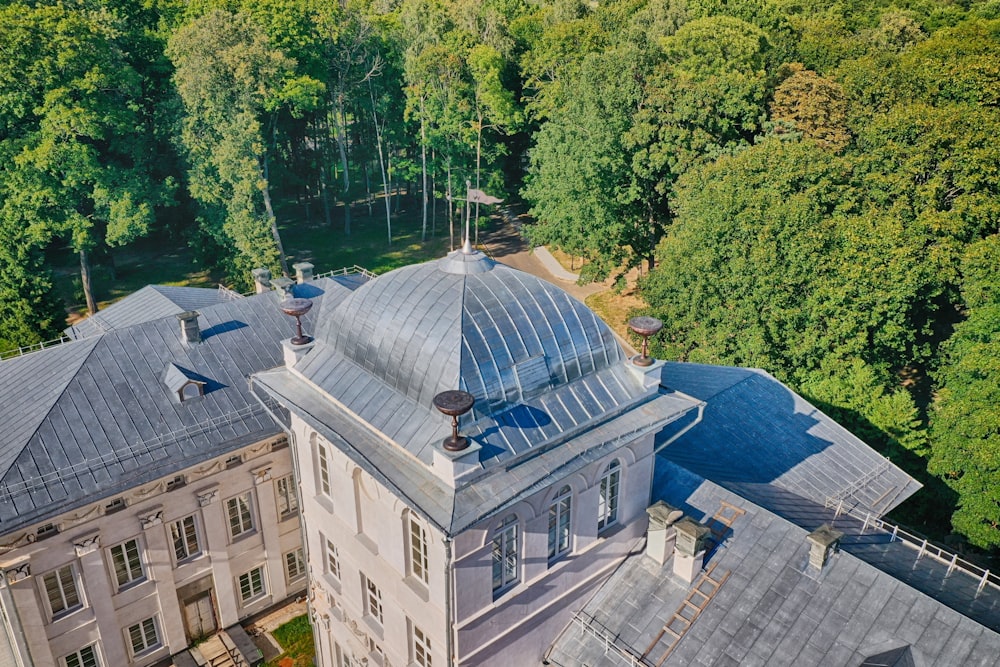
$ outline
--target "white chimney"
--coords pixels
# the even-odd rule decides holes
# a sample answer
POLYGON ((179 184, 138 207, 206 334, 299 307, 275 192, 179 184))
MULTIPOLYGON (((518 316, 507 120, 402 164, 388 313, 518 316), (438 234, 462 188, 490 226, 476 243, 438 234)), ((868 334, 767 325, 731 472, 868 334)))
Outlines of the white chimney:
POLYGON ((661 566, 667 561, 672 554, 675 545, 676 535, 675 523, 683 517, 682 511, 671 506, 661 500, 646 509, 649 519, 649 525, 647 533, 646 554, 661 566))
POLYGON ((685 517, 674 524, 676 535, 673 563, 673 573, 687 583, 692 583, 702 569, 706 548, 705 542, 710 532, 709 528, 689 517, 685 517))
POLYGON ((271 286, 271 271, 267 268, 262 267, 251 270, 251 273, 253 277, 255 286, 255 293, 260 294, 270 290, 271 286))
POLYGON ((198 318, 199 318, 199 313, 195 311, 185 311, 176 316, 180 322, 181 328, 181 340, 186 345, 201 343, 201 336, 198 318))
POLYGON ((314 264, 307 262, 301 262, 292 265, 296 273, 296 279, 299 284, 305 283, 311 281, 313 277, 314 264))
POLYGON ((271 280, 271 284, 281 295, 281 299, 290 299, 294 297, 293 289, 295 282, 285 276, 271 280))

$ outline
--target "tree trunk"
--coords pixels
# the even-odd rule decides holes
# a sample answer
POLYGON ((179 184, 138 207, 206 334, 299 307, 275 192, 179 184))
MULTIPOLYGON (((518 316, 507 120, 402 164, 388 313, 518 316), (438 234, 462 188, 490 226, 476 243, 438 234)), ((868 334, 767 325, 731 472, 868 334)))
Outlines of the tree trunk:
POLYGON ((372 112, 375 129, 380 168, 382 177, 386 216, 388 245, 391 246, 392 240, 390 203, 391 205, 390 187, 388 181, 386 163, 384 155, 382 140, 381 129, 379 125, 374 95, 370 80, 369 84, 372 107, 372 112))
POLYGON ((328 123, 324 121, 326 115, 324 112, 324 120, 321 124, 317 119, 318 128, 318 132, 322 138, 320 141, 320 158, 319 181, 322 205, 324 216, 324 221, 327 226, 332 226, 332 219, 329 201, 327 178, 327 165, 329 154, 329 130, 328 123))
POLYGON ((427 153, 426 144, 425 121, 423 111, 423 103, 421 100, 421 146, 422 168, 422 183, 421 187, 422 193, 422 241, 426 241, 427 231, 428 203, 428 197, 427 186, 428 182, 427 167, 427 153))
POLYGON ((82 248, 79 252, 81 273, 81 282, 88 311, 89 315, 93 315, 97 313, 98 309, 93 293, 90 258, 88 251, 82 248))
POLYGON ((451 157, 448 155, 447 164, 447 195, 446 199, 448 203, 449 236, 450 246, 450 250, 454 251, 455 247, 454 238, 454 225, 453 214, 454 210, 452 186, 451 157))
MULTIPOLYGON (((481 190, 480 176, 481 174, 481 143, 483 124, 481 112, 480 114, 477 135, 476 160, 476 189, 481 190)), ((478 232, 479 210, 479 203, 477 200, 475 208, 475 247, 478 247, 478 232)))
POLYGON ((289 276, 289 269, 271 200, 269 185, 269 165, 266 153, 259 157, 259 163, 261 167, 261 175, 262 179, 261 188, 266 214, 271 228, 271 232, 278 250, 280 266, 284 276, 289 276))
POLYGON ((343 94, 338 94, 335 104, 334 115, 334 126, 342 170, 343 186, 342 201, 344 205, 344 234, 349 237, 351 233, 350 198, 349 196, 350 182, 348 159, 346 145, 346 129, 343 124, 347 121, 343 106, 343 94))
POLYGON ((436 191, 436 155, 434 150, 432 150, 431 157, 431 186, 430 190, 431 200, 432 237, 436 238, 436 206, 437 202, 436 191))

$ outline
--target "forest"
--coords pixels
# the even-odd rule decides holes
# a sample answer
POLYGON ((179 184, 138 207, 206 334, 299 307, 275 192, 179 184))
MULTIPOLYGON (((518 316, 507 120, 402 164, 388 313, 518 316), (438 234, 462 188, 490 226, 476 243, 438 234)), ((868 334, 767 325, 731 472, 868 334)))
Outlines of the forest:
POLYGON ((898 511, 898 520, 959 549, 988 557, 1000 550, 1000 55, 1000 0, 310 0, 0 0, 0 350, 57 338, 67 322, 48 258, 56 246, 73 254, 88 311, 97 312, 91 275, 117 249, 159 233, 181 239, 237 288, 246 288, 250 268, 289 271, 279 228, 288 205, 309 206, 336 240, 351 237, 360 214, 383 223, 388 246, 401 191, 417 204, 424 238, 454 213, 447 201, 470 185, 524 204, 531 216, 527 237, 585 260, 581 280, 609 280, 623 288, 629 271, 639 269, 643 310, 666 324, 653 349, 663 358, 763 368, 808 398, 924 483, 925 489, 898 511))

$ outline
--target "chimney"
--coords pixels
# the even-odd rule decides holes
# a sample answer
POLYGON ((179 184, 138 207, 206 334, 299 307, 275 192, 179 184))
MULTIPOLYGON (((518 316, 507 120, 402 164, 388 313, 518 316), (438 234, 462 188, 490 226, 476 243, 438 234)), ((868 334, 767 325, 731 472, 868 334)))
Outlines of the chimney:
POLYGON ((255 293, 260 294, 266 292, 271 288, 271 271, 267 268, 262 267, 251 270, 251 273, 253 277, 255 286, 255 293))
POLYGON ((809 565, 818 572, 822 571, 832 555, 839 550, 840 541, 845 533, 833 529, 829 524, 823 524, 807 536, 807 541, 810 545, 809 560, 809 565))
POLYGON ((286 277, 282 276, 271 281, 271 284, 281 295, 282 300, 286 299, 290 299, 294 297, 293 291, 294 281, 286 277))
POLYGON ((689 517, 685 517, 674 524, 676 535, 673 563, 673 573, 687 583, 692 583, 701 570, 706 550, 705 541, 711 530, 706 526, 702 525, 689 517))
POLYGON ((307 262, 301 262, 292 265, 296 273, 296 279, 299 284, 303 284, 312 280, 313 276, 314 264, 307 262))
POLYGON ((646 555, 652 558, 657 564, 662 566, 669 558, 675 546, 676 534, 675 523, 683 517, 682 511, 671 506, 661 500, 646 509, 649 519, 649 525, 647 533, 646 555))
POLYGON ((181 328, 181 340, 186 345, 201 343, 201 334, 199 326, 199 313, 196 311, 185 311, 176 316, 180 322, 181 328))

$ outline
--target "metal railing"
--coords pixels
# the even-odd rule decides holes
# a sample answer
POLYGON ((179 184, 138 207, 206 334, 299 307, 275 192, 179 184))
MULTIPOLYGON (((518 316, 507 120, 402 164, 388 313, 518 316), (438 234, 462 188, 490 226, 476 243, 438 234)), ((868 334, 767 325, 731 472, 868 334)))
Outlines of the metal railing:
POLYGON ((934 543, 924 536, 909 531, 899 526, 867 512, 862 512, 850 507, 844 507, 842 500, 833 506, 828 498, 827 508, 836 508, 835 516, 846 515, 863 522, 861 534, 870 528, 888 534, 892 541, 899 541, 918 552, 917 559, 927 556, 948 566, 946 577, 957 571, 965 574, 978 581, 976 592, 977 596, 988 585, 1000 590, 1000 574, 961 558, 958 554, 940 545, 934 543))
POLYGON ((245 294, 236 291, 220 283, 218 286, 219 298, 224 301, 240 299, 244 298, 253 294, 255 292, 249 292, 245 294))
POLYGON ((369 279, 377 278, 377 274, 363 267, 356 265, 349 267, 343 267, 339 269, 316 274, 314 274, 313 279, 342 276, 352 274, 359 274, 369 279))
POLYGON ((834 501, 841 501, 851 496, 868 485, 882 474, 892 467, 892 462, 887 456, 880 464, 858 479, 842 488, 827 498, 827 503, 834 501))
POLYGON ((0 361, 22 356, 51 347, 57 346, 67 342, 72 342, 73 338, 63 335, 60 338, 33 344, 28 346, 24 346, 9 350, 0 352, 0 361))
POLYGON ((571 619, 586 632, 604 643, 606 654, 614 652, 625 660, 633 667, 639 667, 647 664, 640 655, 629 646, 620 641, 617 636, 612 636, 608 630, 590 614, 581 610, 571 619), (601 626, 600 628, 594 626, 601 626))

